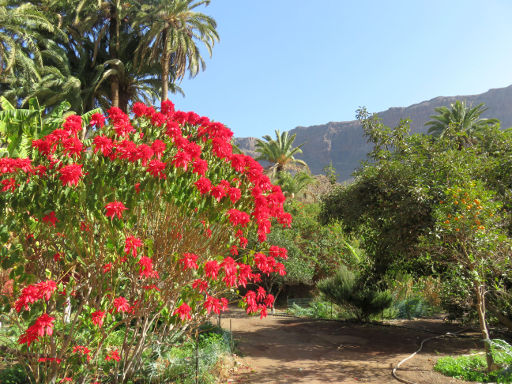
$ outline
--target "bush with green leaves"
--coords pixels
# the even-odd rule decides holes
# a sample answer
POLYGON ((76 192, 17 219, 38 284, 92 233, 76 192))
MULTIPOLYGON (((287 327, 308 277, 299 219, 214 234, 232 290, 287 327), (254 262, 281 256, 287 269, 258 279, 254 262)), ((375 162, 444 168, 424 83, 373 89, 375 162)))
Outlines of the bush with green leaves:
POLYGON ((487 366, 486 357, 482 354, 473 354, 454 357, 451 356, 439 358, 434 367, 435 370, 447 376, 454 377, 463 380, 484 383, 512 383, 512 347, 503 340, 496 339, 491 341, 493 359, 496 364, 496 370, 489 372, 486 370, 487 366))
POLYGON ((380 290, 376 287, 369 284, 356 272, 352 271, 342 265, 334 276, 322 280, 316 285, 323 296, 328 300, 340 306, 350 309, 355 316, 360 321, 368 321, 372 315, 379 314, 391 305, 392 301, 392 297, 389 292, 380 290))

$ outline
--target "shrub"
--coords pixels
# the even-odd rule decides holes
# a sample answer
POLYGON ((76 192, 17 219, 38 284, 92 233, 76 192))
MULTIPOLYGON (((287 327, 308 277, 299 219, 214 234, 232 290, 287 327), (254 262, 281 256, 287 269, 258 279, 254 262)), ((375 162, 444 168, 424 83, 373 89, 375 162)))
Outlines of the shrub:
POLYGON ((335 275, 320 281, 317 286, 321 293, 330 301, 341 306, 346 306, 352 310, 358 320, 368 321, 371 315, 378 314, 391 305, 392 301, 391 294, 387 291, 381 291, 373 287, 366 286, 363 280, 358 278, 357 274, 351 271, 344 266, 341 266, 335 275))
MULTIPOLYGON (((70 379, 77 382, 93 382, 107 376, 114 382, 127 382, 140 367, 142 354, 156 341, 172 345, 180 334, 195 327, 212 313, 218 313, 227 307, 227 295, 239 286, 259 283, 262 274, 286 273, 279 259, 286 257, 286 250, 264 243, 274 220, 288 226, 292 217, 283 210, 284 197, 279 187, 273 186, 260 165, 250 157, 233 153, 230 141, 232 132, 223 125, 189 112, 174 111, 172 103, 165 101, 160 112, 139 103, 134 104, 132 120, 117 108, 108 110, 108 124, 102 114, 92 115, 89 139, 80 140, 78 134, 84 130, 80 116, 68 116, 63 127, 34 142, 32 157, 24 159, 0 158, 0 214, 3 218, 0 228, 0 240, 6 245, 0 252, 1 265, 12 277, 12 294, 0 296, 0 314, 10 327, 17 342, 4 344, 7 354, 28 369, 36 382, 52 382, 70 379), (256 249, 246 250, 248 234, 256 230, 259 242, 256 249)), ((267 307, 273 305, 273 297, 260 287, 257 291, 248 290, 243 302, 249 312, 259 312, 265 317, 267 307)))
POLYGON ((451 356, 440 358, 434 367, 435 370, 447 376, 454 377, 462 380, 489 383, 487 382, 508 383, 512 382, 512 372, 510 368, 512 365, 512 349, 510 345, 502 340, 492 340, 491 345, 494 362, 502 368, 491 372, 486 372, 487 364, 486 357, 482 354, 476 354, 465 356, 451 357, 451 356))

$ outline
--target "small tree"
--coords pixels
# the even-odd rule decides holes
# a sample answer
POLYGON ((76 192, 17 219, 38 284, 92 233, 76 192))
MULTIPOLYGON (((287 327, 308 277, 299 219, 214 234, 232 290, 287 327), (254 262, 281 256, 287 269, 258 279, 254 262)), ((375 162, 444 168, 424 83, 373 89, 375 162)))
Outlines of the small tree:
POLYGON ((322 280, 316 285, 321 293, 330 301, 338 305, 349 307, 355 314, 360 321, 368 321, 370 316, 381 312, 392 304, 392 297, 388 291, 382 291, 375 287, 367 286, 357 273, 350 271, 347 267, 342 265, 334 276, 322 280))
POLYGON ((460 271, 464 272, 469 280, 473 290, 481 335, 484 342, 488 371, 494 370, 494 364, 486 318, 486 309, 485 296, 491 284, 489 280, 493 270, 500 266, 505 266, 510 263, 509 254, 510 247, 507 237, 501 228, 502 219, 499 213, 501 205, 493 200, 494 194, 490 191, 485 189, 481 182, 471 181, 466 184, 446 189, 445 200, 440 201, 434 212, 436 223, 433 239, 429 237, 430 244, 435 244, 431 249, 436 259, 452 268, 458 266, 460 271))

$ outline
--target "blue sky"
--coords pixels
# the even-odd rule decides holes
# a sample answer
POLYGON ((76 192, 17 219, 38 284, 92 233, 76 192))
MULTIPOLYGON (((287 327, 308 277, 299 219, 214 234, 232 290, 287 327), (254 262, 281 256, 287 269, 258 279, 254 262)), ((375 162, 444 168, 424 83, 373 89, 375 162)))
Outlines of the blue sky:
POLYGON ((212 58, 206 60, 207 68, 193 79, 185 79, 181 85, 187 96, 169 95, 178 108, 187 111, 192 110, 228 125, 238 137, 272 135, 275 129, 283 130, 335 121, 353 120, 358 106, 366 106, 369 111, 376 112, 392 107, 405 106, 438 96, 475 94, 512 84, 512 0, 285 0, 212 0, 211 5, 200 10, 216 19, 221 40, 214 48, 212 58))

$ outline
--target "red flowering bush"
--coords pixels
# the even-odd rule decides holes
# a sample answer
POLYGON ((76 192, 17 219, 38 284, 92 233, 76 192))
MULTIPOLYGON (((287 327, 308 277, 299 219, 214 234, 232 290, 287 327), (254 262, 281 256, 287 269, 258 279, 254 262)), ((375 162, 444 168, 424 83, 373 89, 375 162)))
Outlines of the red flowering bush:
POLYGON ((100 382, 108 377, 108 382, 126 382, 140 367, 142 352, 154 343, 165 344, 172 336, 192 328, 214 313, 227 309, 227 296, 241 286, 248 289, 243 299, 248 313, 258 312, 264 316, 274 297, 257 286, 262 274, 285 273, 280 258, 286 258, 286 251, 267 245, 265 241, 273 222, 289 227, 291 216, 283 210, 284 197, 279 187, 272 185, 259 164, 250 157, 232 152, 231 131, 223 125, 191 112, 175 111, 171 102, 164 101, 160 112, 139 103, 133 106, 133 120, 116 108, 111 108, 105 116, 96 113, 91 120, 90 136, 82 141, 77 136, 83 129, 80 117, 70 116, 61 129, 33 142, 34 153, 31 159, 0 158, 0 208, 3 221, 0 227, 0 237, 4 245, 0 257, 2 269, 11 271, 12 293, 2 296, 1 313, 18 341, 2 348, 26 367, 35 382, 57 382, 68 379, 85 383, 100 382), (247 250, 247 234, 255 230, 261 245, 259 250, 247 250))

